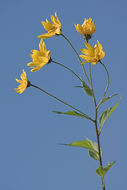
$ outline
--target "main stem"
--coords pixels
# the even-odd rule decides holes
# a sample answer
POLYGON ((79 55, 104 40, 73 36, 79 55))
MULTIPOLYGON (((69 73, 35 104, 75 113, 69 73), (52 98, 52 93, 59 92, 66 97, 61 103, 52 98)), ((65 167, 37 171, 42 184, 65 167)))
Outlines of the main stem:
MULTIPOLYGON (((98 114, 97 110, 98 112, 97 107, 96 98, 95 98, 93 86, 92 82, 91 67, 90 63, 89 62, 89 67, 90 81, 91 90, 93 91, 93 97, 95 109, 95 120, 94 121, 96 133, 97 141, 98 148, 99 160, 100 166, 103 167, 101 153, 100 142, 98 130, 97 121, 97 114, 98 114)), ((103 190, 105 190, 105 186, 104 179, 102 179, 102 184, 103 190)))
MULTIPOLYGON (((103 167, 102 162, 101 151, 100 144, 100 140, 98 132, 97 119, 97 109, 95 106, 95 126, 96 132, 97 142, 98 148, 99 160, 100 166, 103 167)), ((102 184, 103 190, 105 190, 105 186, 104 179, 102 179, 102 184)))

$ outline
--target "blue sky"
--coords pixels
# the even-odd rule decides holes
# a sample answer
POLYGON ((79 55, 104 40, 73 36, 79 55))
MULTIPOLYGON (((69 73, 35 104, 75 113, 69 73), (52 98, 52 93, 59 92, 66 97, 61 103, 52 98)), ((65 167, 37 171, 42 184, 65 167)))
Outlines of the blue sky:
MULTIPOLYGON (((110 86, 107 95, 111 95, 119 92, 118 96, 104 104, 99 110, 99 114, 104 110, 114 105, 122 96, 122 101, 117 109, 105 123, 101 137, 101 142, 103 153, 103 162, 105 166, 109 162, 116 160, 116 163, 105 177, 106 189, 123 189, 127 186, 126 173, 127 168, 126 163, 127 156, 126 141, 127 130, 126 125, 127 90, 126 86, 127 76, 127 69, 126 48, 127 40, 126 36, 127 32, 127 26, 126 22, 127 14, 126 8, 127 4, 126 0, 108 1, 97 0, 59 1, 27 0, 17 1, 1 0, 0 3, 0 42, 1 62, 0 79, 2 88, 0 95, 1 103, 0 110, 1 114, 0 125, 0 189, 5 190, 28 190, 71 189, 75 190, 80 189, 101 189, 101 182, 95 171, 98 166, 97 162, 89 157, 87 150, 78 148, 61 146, 60 143, 70 143, 74 141, 85 139, 87 137, 96 142, 95 130, 93 124, 82 118, 78 118, 54 114, 51 110, 68 111, 69 108, 57 102, 53 99, 33 88, 28 88, 22 95, 16 94, 14 88, 18 86, 14 78, 19 78, 23 68, 26 71, 29 79, 32 83, 39 86, 73 105, 80 108, 86 113, 92 116, 94 107, 90 97, 89 97, 80 89, 74 88, 75 85, 79 85, 79 81, 75 78, 67 71, 53 64, 47 65, 37 72, 31 73, 26 64, 31 61, 30 54, 31 49, 38 49, 39 40, 37 36, 45 32, 41 24, 41 20, 50 19, 50 15, 57 11, 58 16, 62 24, 62 31, 71 41, 79 53, 84 46, 81 35, 76 32, 74 25, 78 23, 82 24, 85 18, 91 17, 95 22, 96 30, 90 43, 94 45, 98 39, 102 45, 106 55, 102 62, 107 66, 110 76, 110 86)), ((47 47, 51 52, 51 57, 56 61, 63 63, 71 68, 82 77, 84 76, 76 56, 65 40, 58 36, 44 41, 47 47)), ((103 69, 98 65, 92 66, 93 80, 97 101, 105 88, 106 82, 106 75, 103 69)), ((87 71, 89 65, 85 64, 87 71)))

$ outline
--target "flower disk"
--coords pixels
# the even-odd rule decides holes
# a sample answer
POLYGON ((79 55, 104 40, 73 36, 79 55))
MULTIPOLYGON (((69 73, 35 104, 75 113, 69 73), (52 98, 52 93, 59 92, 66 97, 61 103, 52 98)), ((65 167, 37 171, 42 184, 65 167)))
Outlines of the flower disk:
POLYGON ((27 79, 26 73, 23 69, 23 72, 20 77, 21 79, 22 80, 16 79, 16 81, 21 84, 16 88, 15 89, 16 92, 20 94, 21 94, 25 91, 29 84, 29 81, 27 79))
POLYGON ((46 39, 51 37, 55 35, 60 35, 61 33, 61 24, 58 18, 56 13, 55 12, 55 16, 51 15, 51 19, 52 23, 50 22, 46 19, 46 22, 42 21, 42 24, 45 29, 45 31, 46 29, 48 33, 44 34, 38 36, 38 38, 42 39, 46 39))
POLYGON ((36 50, 32 50, 32 54, 30 55, 32 59, 32 62, 28 63, 27 65, 31 67, 32 68, 31 71, 32 72, 38 71, 39 70, 46 64, 50 62, 50 51, 47 51, 45 44, 42 39, 39 44, 39 50, 41 51, 36 50))
POLYGON ((87 49, 81 49, 81 52, 86 55, 80 55, 81 58, 85 60, 85 61, 81 63, 83 64, 88 62, 89 63, 93 63, 91 64, 96 65, 105 55, 105 53, 102 49, 102 45, 98 42, 100 41, 96 41, 99 43, 95 45, 94 48, 89 44, 90 43, 85 42, 85 47, 86 45, 87 49))
POLYGON ((92 23, 92 18, 88 18, 90 19, 84 19, 84 23, 81 25, 79 24, 75 25, 77 31, 84 36, 86 36, 90 35, 90 36, 94 33, 96 29, 95 27, 94 20, 92 23))

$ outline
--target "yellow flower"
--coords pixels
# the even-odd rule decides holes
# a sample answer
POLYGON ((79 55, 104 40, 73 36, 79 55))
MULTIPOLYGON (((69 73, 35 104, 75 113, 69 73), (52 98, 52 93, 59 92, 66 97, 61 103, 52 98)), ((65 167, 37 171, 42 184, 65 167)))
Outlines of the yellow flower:
POLYGON ((22 94, 26 89, 26 88, 30 86, 30 82, 27 80, 27 76, 25 71, 23 69, 23 72, 20 77, 21 79, 22 80, 16 79, 16 81, 21 84, 16 88, 15 89, 16 92, 20 94, 22 94))
POLYGON ((46 19, 46 22, 43 21, 41 22, 43 26, 48 33, 44 34, 38 36, 38 38, 42 39, 46 39, 51 37, 55 35, 60 35, 62 33, 61 30, 61 24, 58 18, 56 13, 55 12, 55 16, 51 15, 51 19, 52 23, 50 22, 46 19))
POLYGON ((39 70, 46 64, 50 62, 50 51, 47 51, 45 44, 42 39, 39 44, 39 50, 41 51, 36 50, 32 50, 32 53, 34 53, 30 55, 32 59, 32 62, 31 62, 26 65, 31 66, 32 70, 31 68, 31 72, 34 72, 39 70))
POLYGON ((81 26, 80 24, 75 25, 77 31, 85 37, 89 36, 91 39, 91 35, 95 32, 96 29, 95 27, 94 20, 92 23, 92 18, 86 19, 85 17, 84 22, 81 26))
POLYGON ((102 49, 102 45, 98 42, 100 41, 96 41, 99 43, 95 45, 94 48, 89 44, 90 43, 85 42, 85 47, 86 45, 87 49, 81 49, 81 52, 86 55, 80 55, 81 58, 85 60, 85 61, 81 63, 83 64, 88 62, 89 63, 93 63, 91 64, 96 65, 105 55, 105 53, 102 49))

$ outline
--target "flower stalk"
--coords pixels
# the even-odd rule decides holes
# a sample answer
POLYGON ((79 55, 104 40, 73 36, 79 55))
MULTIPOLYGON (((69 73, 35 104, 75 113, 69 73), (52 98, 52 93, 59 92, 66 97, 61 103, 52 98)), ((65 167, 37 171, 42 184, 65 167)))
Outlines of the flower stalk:
POLYGON ((103 96, 99 103, 98 102, 97 109, 98 109, 102 102, 106 94, 109 87, 109 75, 108 71, 106 67, 101 61, 102 60, 99 61, 100 63, 104 68, 106 72, 107 76, 107 85, 103 96))
POLYGON ((69 107, 80 113, 86 117, 91 121, 94 122, 94 120, 90 117, 78 109, 73 106, 72 106, 66 102, 58 98, 50 93, 35 85, 31 83, 30 82, 30 86, 31 86, 43 92, 49 96, 64 104, 69 107))
POLYGON ((50 61, 68 70, 75 76, 82 82, 82 80, 73 70, 66 66, 53 60, 50 61))
POLYGON ((82 65, 82 62, 79 55, 74 47, 68 38, 62 33, 61 36, 69 43, 71 47, 74 51, 78 58, 80 62, 85 76, 89 84, 90 84, 90 81, 85 70, 84 65, 82 65))

